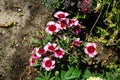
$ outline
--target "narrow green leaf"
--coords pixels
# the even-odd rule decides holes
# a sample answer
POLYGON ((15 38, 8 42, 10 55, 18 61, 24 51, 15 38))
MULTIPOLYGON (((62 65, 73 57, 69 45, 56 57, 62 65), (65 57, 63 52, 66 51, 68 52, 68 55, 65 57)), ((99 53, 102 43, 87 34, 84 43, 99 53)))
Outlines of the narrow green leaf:
POLYGON ((62 69, 61 74, 61 80, 64 80, 66 72, 67 71, 63 71, 62 69))
POLYGON ((41 78, 35 78, 35 80, 44 80, 41 78))

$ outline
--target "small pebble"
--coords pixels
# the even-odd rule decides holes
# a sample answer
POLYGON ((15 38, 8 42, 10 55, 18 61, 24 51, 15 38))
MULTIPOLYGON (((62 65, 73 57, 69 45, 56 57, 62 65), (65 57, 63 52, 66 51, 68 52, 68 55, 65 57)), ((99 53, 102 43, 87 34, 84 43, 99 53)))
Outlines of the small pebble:
POLYGON ((21 12, 23 10, 19 9, 18 8, 18 12, 21 12))

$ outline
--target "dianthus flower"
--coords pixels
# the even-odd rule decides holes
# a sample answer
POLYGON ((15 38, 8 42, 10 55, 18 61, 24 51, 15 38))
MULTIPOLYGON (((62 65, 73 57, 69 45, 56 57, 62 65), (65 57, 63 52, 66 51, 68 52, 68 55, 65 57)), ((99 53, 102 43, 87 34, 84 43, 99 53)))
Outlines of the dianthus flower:
POLYGON ((66 29, 68 23, 68 19, 66 18, 62 18, 57 22, 61 25, 60 26, 61 31, 62 29, 66 29))
POLYGON ((32 57, 30 57, 29 61, 31 67, 32 65, 33 67, 34 63, 39 59, 34 57, 33 59, 33 55, 32 57))
POLYGON ((81 27, 80 23, 79 25, 75 26, 72 27, 73 33, 77 35, 79 35, 77 34, 81 32, 81 30, 80 25, 81 27))
POLYGON ((79 25, 79 21, 76 19, 69 19, 68 27, 76 26, 79 25))
POLYGON ((34 54, 35 57, 35 54, 37 58, 38 56, 38 58, 42 56, 42 54, 46 51, 44 49, 40 49, 37 47, 36 47, 32 50, 31 54, 34 54))
POLYGON ((59 48, 57 47, 54 52, 54 56, 57 58, 62 58, 65 53, 63 49, 61 48, 59 48))
POLYGON ((76 47, 79 47, 82 42, 81 40, 80 42, 80 38, 78 38, 72 42, 72 45, 76 47))
POLYGON ((96 44, 94 43, 87 43, 85 46, 84 52, 90 57, 93 57, 97 54, 96 49, 96 44))
POLYGON ((54 52, 55 49, 57 44, 56 43, 52 43, 52 45, 49 41, 44 48, 45 52, 46 51, 54 52))
POLYGON ((49 21, 47 24, 47 26, 45 30, 47 31, 45 32, 49 32, 47 33, 52 34, 59 31, 60 25, 57 23, 53 21, 49 21))
POLYGON ((62 18, 66 18, 69 14, 67 12, 59 11, 55 13, 54 16, 55 17, 59 19, 62 18))
POLYGON ((55 68, 55 61, 50 59, 49 57, 45 57, 43 60, 42 65, 43 68, 45 68, 45 70, 49 71, 55 68))

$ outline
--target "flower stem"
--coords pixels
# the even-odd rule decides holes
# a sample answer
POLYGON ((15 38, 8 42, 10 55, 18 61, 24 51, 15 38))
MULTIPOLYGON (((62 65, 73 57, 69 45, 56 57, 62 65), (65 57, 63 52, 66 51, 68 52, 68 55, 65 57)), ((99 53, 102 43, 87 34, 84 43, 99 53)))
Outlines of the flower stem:
POLYGON ((92 32, 99 19, 102 13, 103 6, 97 18, 90 31, 90 36, 94 35, 92 33, 92 32))

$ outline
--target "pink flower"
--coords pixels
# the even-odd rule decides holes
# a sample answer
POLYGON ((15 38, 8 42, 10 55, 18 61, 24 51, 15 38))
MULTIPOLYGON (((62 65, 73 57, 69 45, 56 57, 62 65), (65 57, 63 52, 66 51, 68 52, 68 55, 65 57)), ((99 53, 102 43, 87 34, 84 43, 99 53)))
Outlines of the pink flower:
POLYGON ((72 26, 74 27, 72 29, 74 34, 79 35, 77 34, 81 32, 80 24, 76 26, 72 26))
POLYGON ((79 21, 76 19, 69 19, 69 22, 68 27, 76 26, 79 25, 79 21))
POLYGON ((80 38, 78 38, 72 42, 72 45, 76 47, 79 47, 82 42, 81 40, 80 42, 80 38))
POLYGON ((63 49, 61 48, 56 48, 54 52, 54 56, 57 58, 62 58, 65 53, 63 49))
POLYGON ((40 57, 45 53, 45 50, 43 49, 39 49, 36 54, 39 58, 40 57))
POLYGON ((52 45, 49 41, 44 48, 45 51, 48 51, 53 52, 55 49, 57 44, 53 43, 52 45))
POLYGON ((47 33, 52 34, 59 31, 59 29, 60 25, 57 23, 53 21, 49 21, 47 24, 47 26, 45 30, 47 31, 45 32, 49 32, 47 33))
POLYGON ((93 57, 97 54, 96 49, 96 44, 94 43, 87 43, 85 46, 84 52, 90 57, 93 57))
POLYGON ((91 0, 80 0, 79 2, 78 0, 77 6, 79 11, 84 12, 82 13, 86 13, 89 12, 92 4, 91 5, 91 0))
POLYGON ((31 53, 32 55, 38 57, 38 58, 42 56, 43 53, 45 53, 45 50, 44 49, 40 49, 37 47, 33 49, 31 53))
POLYGON ((62 18, 67 18, 65 17, 69 15, 67 12, 59 11, 55 13, 54 16, 55 17, 59 19, 62 18))
POLYGON ((66 27, 68 23, 68 19, 64 18, 62 18, 57 22, 61 25, 60 26, 61 31, 62 29, 66 29, 66 27))
POLYGON ((29 61, 30 62, 30 66, 33 66, 34 64, 38 59, 34 58, 31 57, 29 61))
POLYGON ((42 65, 43 68, 45 68, 45 70, 49 71, 55 68, 55 61, 50 59, 49 57, 45 57, 43 60, 42 65))
POLYGON ((40 58, 35 54, 33 54, 32 53, 31 58, 38 59, 40 58))

